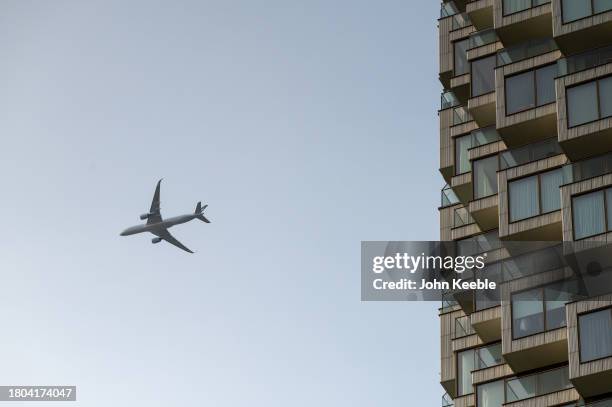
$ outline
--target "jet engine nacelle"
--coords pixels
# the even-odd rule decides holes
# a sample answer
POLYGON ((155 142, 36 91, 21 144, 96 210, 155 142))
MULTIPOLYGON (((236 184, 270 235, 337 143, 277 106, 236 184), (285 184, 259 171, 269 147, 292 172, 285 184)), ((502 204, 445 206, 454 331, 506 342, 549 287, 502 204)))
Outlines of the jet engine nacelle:
POLYGON ((148 213, 140 215, 140 219, 143 220, 145 220, 149 218, 152 214, 151 213, 148 213))
POLYGON ((154 244, 158 243, 162 241, 162 238, 157 237, 152 239, 152 243, 154 244))

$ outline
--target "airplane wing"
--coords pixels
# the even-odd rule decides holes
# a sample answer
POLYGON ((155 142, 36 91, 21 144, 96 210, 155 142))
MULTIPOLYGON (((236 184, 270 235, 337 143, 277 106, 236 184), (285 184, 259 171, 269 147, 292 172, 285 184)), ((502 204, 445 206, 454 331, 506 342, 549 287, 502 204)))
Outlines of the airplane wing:
POLYGON ((194 253, 175 238, 173 237, 167 229, 163 229, 163 230, 152 231, 150 232, 171 244, 187 252, 192 253, 194 253))
POLYGON ((146 224, 157 223, 162 221, 160 210, 160 185, 162 180, 160 179, 157 184, 153 199, 151 205, 149 213, 151 214, 148 219, 146 224))

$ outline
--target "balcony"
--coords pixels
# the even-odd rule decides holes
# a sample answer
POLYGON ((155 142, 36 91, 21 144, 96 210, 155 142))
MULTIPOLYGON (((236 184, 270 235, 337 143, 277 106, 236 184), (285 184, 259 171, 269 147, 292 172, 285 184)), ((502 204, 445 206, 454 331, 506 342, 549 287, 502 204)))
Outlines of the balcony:
POLYGON ((465 206, 460 206, 454 209, 453 220, 454 218, 453 226, 451 232, 452 240, 457 240, 461 239, 477 234, 482 233, 480 229, 465 206))
MULTIPOLYGON (((572 161, 578 160, 605 152, 612 151, 612 75, 612 61, 602 65, 596 66, 558 78, 555 82, 557 95, 558 117, 558 132, 559 142, 572 161)), ((575 70, 577 66, 588 66, 608 61, 612 53, 612 48, 599 50, 596 58, 592 53, 576 57, 562 63, 564 67, 570 67, 570 71, 575 70)))
POLYGON ((494 0, 494 26, 504 44, 511 45, 533 38, 552 37, 552 17, 551 6, 548 0, 494 0))
POLYGON ((566 362, 568 358, 567 349, 568 344, 567 337, 565 310, 564 304, 574 298, 577 291, 575 280, 567 280, 572 274, 572 270, 567 267, 561 267, 538 273, 504 283, 502 287, 502 298, 511 298, 511 301, 502 301, 502 332, 503 354, 506 361, 514 371, 518 373, 566 362))
POLYGON ((555 39, 565 54, 570 54, 582 51, 586 49, 609 44, 612 33, 612 7, 609 2, 597 0, 580 1, 572 0, 552 0, 553 20, 553 34, 555 39))
POLYGON ((569 347, 569 360, 570 378, 573 384, 583 397, 594 397, 610 392, 610 383, 612 383, 612 308, 612 294, 587 300, 567 304, 569 347))
POLYGON ((511 148, 535 142, 555 135, 557 131, 557 110, 555 94, 555 79, 557 72, 556 62, 561 55, 560 51, 552 51, 547 53, 501 66, 495 70, 496 80, 496 121, 498 131, 508 147, 511 148))
POLYGON ((573 387, 568 377, 568 366, 552 369, 532 374, 514 378, 506 379, 505 384, 505 406, 518 407, 536 406, 541 407, 545 407, 565 405, 579 400, 579 395, 573 387))
POLYGON ((445 309, 447 310, 440 313, 441 353, 441 384, 448 394, 454 399, 457 394, 457 369, 456 356, 453 350, 453 340, 457 335, 455 332, 456 329, 455 320, 465 315, 462 310, 457 307, 452 298, 447 298, 453 304, 445 309))
POLYGON ((468 108, 472 116, 479 126, 483 127, 495 124, 495 69, 497 62, 496 54, 502 47, 494 30, 490 29, 484 31, 473 33, 470 37, 470 48, 467 53, 467 58, 470 63, 470 98, 468 101, 468 108))
POLYGON ((564 154, 554 156, 503 170, 498 172, 499 192, 499 234, 501 239, 508 240, 557 241, 562 239, 562 224, 561 201, 558 188, 564 183, 564 176, 561 167, 568 162, 564 154))
POLYGON ((473 0, 466 5, 466 11, 472 23, 477 30, 480 30, 488 28, 493 27, 493 0, 473 0))
POLYGON ((501 339, 501 306, 494 306, 496 307, 487 308, 480 310, 478 310, 470 314, 470 322, 474 330, 484 342, 492 342, 501 339))

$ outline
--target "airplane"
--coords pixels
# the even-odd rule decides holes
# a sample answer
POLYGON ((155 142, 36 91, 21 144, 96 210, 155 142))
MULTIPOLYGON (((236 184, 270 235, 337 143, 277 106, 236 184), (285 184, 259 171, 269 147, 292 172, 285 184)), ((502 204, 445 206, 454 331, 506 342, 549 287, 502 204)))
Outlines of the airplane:
POLYGON ((208 205, 201 206, 201 202, 197 203, 194 214, 181 215, 163 220, 160 211, 160 192, 161 178, 157 184, 149 212, 145 214, 140 215, 141 220, 147 220, 147 224, 138 225, 130 227, 121 232, 119 236, 126 236, 140 233, 149 232, 156 236, 152 241, 153 245, 163 240, 189 253, 194 253, 172 236, 168 230, 170 227, 188 222, 196 218, 207 223, 211 222, 202 214, 208 205))

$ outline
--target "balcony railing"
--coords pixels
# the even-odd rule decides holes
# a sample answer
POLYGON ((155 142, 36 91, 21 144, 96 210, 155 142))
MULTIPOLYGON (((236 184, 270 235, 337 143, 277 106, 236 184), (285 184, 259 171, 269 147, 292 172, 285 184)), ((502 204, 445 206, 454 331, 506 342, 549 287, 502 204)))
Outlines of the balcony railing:
POLYGON ((500 154, 500 169, 502 170, 557 155, 562 153, 562 150, 556 138, 551 138, 541 142, 528 145, 514 149, 505 151, 500 154))
POLYGON ((563 76, 602 65, 612 62, 612 45, 592 50, 582 53, 559 59, 557 62, 559 76, 563 76))
POLYGON ((452 29, 455 30, 466 27, 472 24, 467 13, 463 12, 465 13, 462 13, 456 14, 452 16, 452 29))
POLYGON ((472 148, 487 144, 501 140, 501 138, 494 125, 493 126, 482 128, 472 131, 472 144, 471 148, 472 148))
POLYGON ((445 109, 459 105, 459 101, 455 95, 452 91, 446 91, 441 94, 441 110, 445 109))
POLYGON ((455 3, 451 1, 449 2, 443 2, 441 5, 440 14, 440 18, 444 18, 447 17, 452 16, 458 13, 458 9, 455 4, 455 3))
POLYGON ((456 300, 453 295, 455 293, 448 291, 443 293, 442 294, 442 302, 441 309, 444 310, 451 308, 458 304, 456 300))
POLYGON ((466 107, 462 106, 459 106, 454 108, 453 113, 453 119, 452 123, 453 125, 457 125, 465 123, 473 120, 473 119, 466 107))
POLYGON ((475 222, 473 218, 469 212, 466 207, 461 207, 454 210, 454 217, 453 226, 455 228, 472 224, 475 222))
POLYGON ((454 407, 454 402, 448 393, 445 393, 442 397, 441 407, 454 407))
POLYGON ((565 165, 563 168, 564 178, 564 183, 566 184, 580 181, 610 173, 612 172, 612 152, 604 155, 565 165))
POLYGON ((573 387, 569 379, 569 371, 567 366, 530 375, 506 380, 506 403, 513 402, 551 393, 573 387))
POLYGON ((558 49, 557 45, 553 39, 549 38, 545 38, 541 39, 536 39, 527 41, 512 47, 500 50, 497 54, 497 67, 516 62, 553 51, 558 49))
POLYGON ((494 29, 487 29, 480 31, 476 32, 470 35, 469 40, 469 45, 468 49, 470 49, 486 45, 498 41, 498 37, 494 29))
POLYGON ((470 320, 469 316, 463 316, 455 319, 455 329, 453 339, 454 339, 474 334, 475 332, 470 324, 470 320))
POLYGON ((452 189, 447 183, 444 188, 441 191, 441 207, 445 207, 454 205, 458 203, 459 203, 459 199, 455 193, 452 189))

